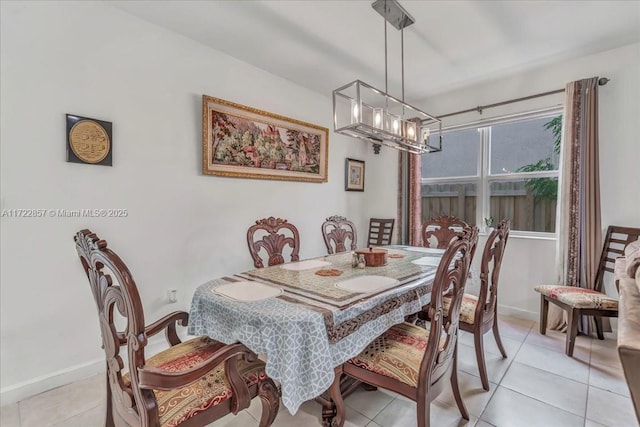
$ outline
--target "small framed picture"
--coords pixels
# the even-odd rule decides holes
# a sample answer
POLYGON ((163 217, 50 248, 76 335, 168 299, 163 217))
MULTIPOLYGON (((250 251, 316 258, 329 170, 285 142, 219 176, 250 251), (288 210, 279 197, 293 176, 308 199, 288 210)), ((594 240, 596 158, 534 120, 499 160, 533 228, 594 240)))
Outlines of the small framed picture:
POLYGON ((345 191, 364 191, 365 173, 365 162, 363 161, 352 159, 347 158, 345 166, 345 191))
POLYGON ((100 120, 74 115, 66 114, 67 136, 67 143, 66 147, 67 155, 67 162, 112 166, 112 154, 113 150, 112 129, 112 123, 100 120))

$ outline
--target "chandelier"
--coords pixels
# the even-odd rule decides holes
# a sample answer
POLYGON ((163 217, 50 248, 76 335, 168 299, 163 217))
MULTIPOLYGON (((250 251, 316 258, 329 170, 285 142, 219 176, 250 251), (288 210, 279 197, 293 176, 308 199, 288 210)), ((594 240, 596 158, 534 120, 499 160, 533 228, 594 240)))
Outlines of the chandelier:
POLYGON ((334 132, 368 141, 374 144, 374 153, 378 153, 381 145, 416 154, 441 151, 442 147, 441 131, 437 145, 430 145, 430 127, 437 125, 441 130, 441 120, 404 102, 404 28, 416 22, 396 0, 375 0, 371 6, 385 18, 385 92, 359 80, 354 81, 333 91, 334 132), (388 22, 401 32, 402 97, 398 99, 388 94, 387 57, 387 26, 388 22))

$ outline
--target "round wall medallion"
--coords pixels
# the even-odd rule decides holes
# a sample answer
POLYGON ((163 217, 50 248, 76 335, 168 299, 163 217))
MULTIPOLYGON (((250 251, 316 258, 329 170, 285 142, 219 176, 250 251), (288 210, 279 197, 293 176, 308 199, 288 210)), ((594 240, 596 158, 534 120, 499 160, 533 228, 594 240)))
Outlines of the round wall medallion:
POLYGON ((69 140, 71 148, 74 154, 81 160, 88 163, 98 163, 105 159, 109 152, 110 146, 110 142, 108 134, 104 128, 96 122, 91 120, 81 120, 72 127, 69 133, 69 140))

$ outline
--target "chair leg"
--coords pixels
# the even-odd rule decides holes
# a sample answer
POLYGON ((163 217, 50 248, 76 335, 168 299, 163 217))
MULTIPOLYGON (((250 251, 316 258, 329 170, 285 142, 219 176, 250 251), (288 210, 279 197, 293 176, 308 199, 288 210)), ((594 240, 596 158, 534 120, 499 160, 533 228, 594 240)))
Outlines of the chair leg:
POLYGON ((483 337, 482 333, 477 329, 474 333, 474 340, 476 356, 479 372, 482 384, 484 390, 488 391, 490 390, 486 366, 484 358, 483 341, 483 337))
POLYGON ((494 322, 492 327, 492 331, 494 336, 494 338, 503 358, 507 358, 507 355, 503 345, 501 339, 499 332, 497 314, 494 318, 494 322))
POLYGON ((110 386, 109 381, 109 372, 107 368, 106 381, 106 391, 107 395, 106 404, 106 410, 105 427, 115 427, 113 416, 112 395, 110 386))
POLYGON ((594 320, 596 328, 598 340, 604 340, 603 328, 602 321, 602 317, 600 316, 594 316, 594 320))
POLYGON ((417 403, 417 427, 430 427, 430 402, 427 400, 419 400, 417 403))
POLYGON ((547 299, 546 299, 544 295, 541 295, 540 314, 540 326, 539 324, 541 334, 544 335, 546 334, 547 321, 548 315, 549 303, 547 299))
POLYGON ((363 382, 362 384, 362 388, 366 391, 377 391, 379 387, 371 385, 363 382))
POLYGON ((568 313, 568 324, 566 342, 566 354, 572 358, 577 334, 579 315, 580 314, 579 310, 574 309, 570 309, 568 313))
POLYGON ((261 383, 259 387, 259 396, 261 400, 262 408, 262 412, 259 427, 269 427, 275 419, 279 410, 279 402, 280 394, 277 387, 273 381, 269 378, 261 383))
POLYGON ((451 383, 452 389, 456 403, 459 409, 462 416, 465 420, 469 420, 469 414, 464 403, 460 392, 458 379, 457 372, 457 361, 458 345, 456 342, 456 348, 454 352, 453 361, 452 373, 451 378, 451 383))

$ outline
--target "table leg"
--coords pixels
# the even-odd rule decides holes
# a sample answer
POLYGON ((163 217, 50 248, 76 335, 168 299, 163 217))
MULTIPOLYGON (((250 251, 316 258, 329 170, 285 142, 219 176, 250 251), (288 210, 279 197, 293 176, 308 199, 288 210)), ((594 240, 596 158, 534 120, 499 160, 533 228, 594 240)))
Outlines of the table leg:
POLYGON ((323 427, 343 427, 345 420, 345 409, 341 391, 342 366, 340 366, 335 368, 335 378, 331 386, 329 387, 328 392, 329 399, 323 404, 322 419, 322 423, 323 427))

